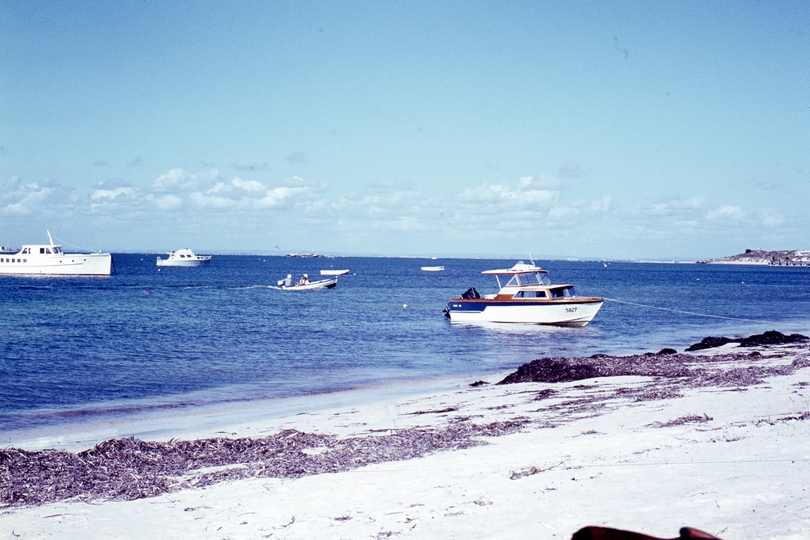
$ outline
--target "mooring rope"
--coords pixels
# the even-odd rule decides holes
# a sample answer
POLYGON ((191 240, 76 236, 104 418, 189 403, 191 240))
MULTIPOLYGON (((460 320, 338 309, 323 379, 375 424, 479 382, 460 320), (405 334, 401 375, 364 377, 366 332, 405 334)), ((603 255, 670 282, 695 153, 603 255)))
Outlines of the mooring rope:
POLYGON ((93 250, 79 246, 63 240, 54 236, 52 236, 57 243, 62 246, 69 246, 77 249, 77 250, 89 252, 93 253, 93 250))
POLYGON ((663 311, 701 317, 731 320, 760 323, 775 324, 773 321, 760 320, 736 317, 722 316, 699 313, 660 307, 648 305, 608 298, 603 298, 603 300, 623 304, 663 311))

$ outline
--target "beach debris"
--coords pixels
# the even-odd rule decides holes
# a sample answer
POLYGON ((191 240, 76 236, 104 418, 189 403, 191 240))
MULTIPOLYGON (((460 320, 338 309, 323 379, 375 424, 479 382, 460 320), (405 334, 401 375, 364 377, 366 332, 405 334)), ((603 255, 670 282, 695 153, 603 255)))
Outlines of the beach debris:
POLYGON ((156 496, 180 489, 205 487, 222 481, 256 477, 297 478, 310 475, 348 471, 371 464, 419 458, 439 451, 461 449, 486 444, 481 438, 501 436, 519 431, 530 420, 520 419, 476 425, 468 420, 455 421, 438 428, 411 428, 392 431, 385 435, 370 435, 341 439, 335 436, 287 430, 262 438, 212 438, 187 441, 151 442, 131 438, 107 440, 91 449, 76 453, 58 450, 32 452, 14 448, 0 450, 0 507, 45 504, 69 499, 80 501, 107 500, 131 500, 156 496), (326 450, 308 454, 311 448, 326 450))
POLYGON ((720 347, 729 343, 739 343, 741 339, 733 339, 722 336, 718 337, 711 336, 703 338, 699 343, 692 344, 684 350, 689 351, 705 350, 706 349, 720 347))
POLYGON ((703 423, 712 421, 714 419, 705 413, 701 415, 693 414, 682 416, 666 422, 655 422, 650 426, 660 428, 678 426, 694 423, 703 423))
POLYGON ((739 347, 747 347, 777 345, 796 343, 806 341, 810 338, 801 334, 796 333, 788 335, 783 334, 772 329, 761 334, 755 334, 745 338, 730 338, 722 336, 718 337, 705 337, 698 343, 692 344, 685 351, 695 351, 719 347, 731 343, 739 343, 739 347))
POLYGON ((799 355, 789 365, 773 366, 751 365, 752 360, 748 353, 735 353, 709 355, 671 354, 664 355, 649 353, 627 356, 593 355, 586 358, 543 358, 524 364, 501 380, 497 385, 532 382, 562 383, 602 377, 635 376, 655 377, 660 380, 655 387, 638 390, 627 390, 628 396, 634 392, 644 393, 635 396, 636 400, 667 399, 679 395, 678 388, 669 388, 660 379, 677 381, 678 386, 683 388, 711 386, 728 387, 744 387, 761 383, 766 377, 790 374, 801 368, 810 366, 810 357, 799 355), (742 362, 746 367, 739 367, 742 362))
POLYGON ((434 414, 442 414, 450 412, 454 412, 458 410, 456 407, 448 407, 443 409, 431 410, 420 410, 412 412, 407 414, 413 415, 434 414))
POLYGON ((788 335, 785 335, 777 331, 771 330, 773 331, 767 331, 762 334, 756 334, 743 339, 740 342, 740 347, 748 347, 761 346, 778 345, 796 343, 806 341, 810 338, 804 335, 796 333, 788 335))
POLYGON ((511 472, 510 477, 511 480, 516 480, 525 477, 530 476, 551 470, 552 470, 558 467, 564 465, 564 462, 562 462, 546 467, 540 468, 533 466, 520 470, 511 472))

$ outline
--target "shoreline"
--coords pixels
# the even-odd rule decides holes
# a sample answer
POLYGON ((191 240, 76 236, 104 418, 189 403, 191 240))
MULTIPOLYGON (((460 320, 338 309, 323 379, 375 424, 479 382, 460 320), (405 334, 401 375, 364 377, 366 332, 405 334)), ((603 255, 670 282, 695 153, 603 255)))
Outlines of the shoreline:
POLYGON ((423 379, 400 379, 371 383, 357 387, 290 396, 267 397, 221 400, 205 404, 183 403, 162 403, 159 399, 135 412, 131 402, 121 408, 127 412, 116 414, 115 410, 100 409, 73 420, 11 430, 0 431, 0 448, 14 447, 31 451, 54 449, 78 452, 110 439, 132 437, 157 441, 164 441, 174 438, 190 439, 212 437, 226 433, 230 435, 251 435, 257 429, 250 426, 283 425, 288 419, 342 408, 361 407, 372 403, 413 398, 456 390, 478 379, 504 377, 509 373, 505 370, 493 370, 475 374, 446 376, 423 379))
MULTIPOLYGON (((104 538, 132 512, 138 521, 130 537, 231 537, 335 538, 430 537, 567 538, 584 525, 600 525, 633 530, 672 538, 680 526, 692 526, 724 538, 802 538, 810 535, 810 514, 803 503, 810 453, 805 432, 810 416, 810 363, 807 344, 761 346, 742 349, 735 344, 678 356, 690 373, 605 376, 557 383, 540 382, 471 386, 469 381, 417 393, 367 395, 364 403, 332 403, 321 409, 255 420, 249 424, 221 424, 217 438, 277 437, 287 429, 309 437, 291 455, 311 463, 346 460, 359 455, 377 457, 355 467, 298 475, 262 475, 250 463, 190 471, 177 482, 197 482, 204 487, 181 486, 153 497, 130 500, 100 500, 93 504, 69 500, 37 506, 0 506, 0 525, 28 537, 69 530, 85 538, 104 538), (434 439, 463 429, 468 433, 442 447, 434 439), (419 455, 409 454, 423 439, 430 442, 419 455), (352 442, 356 453, 333 453, 352 442), (507 426, 501 433, 486 430, 494 425, 507 426), (208 483, 211 473, 221 480, 208 483)), ((634 356, 654 362, 660 354, 634 356)), ((210 435, 210 427, 196 432, 210 435)))

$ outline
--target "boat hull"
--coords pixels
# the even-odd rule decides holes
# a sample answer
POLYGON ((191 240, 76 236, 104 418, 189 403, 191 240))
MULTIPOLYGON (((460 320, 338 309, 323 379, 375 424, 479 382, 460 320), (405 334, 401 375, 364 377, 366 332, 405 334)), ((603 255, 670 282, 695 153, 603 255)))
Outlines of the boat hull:
POLYGON ((91 254, 65 254, 49 256, 33 255, 3 255, 0 259, 0 275, 70 275, 93 276, 107 276, 111 275, 112 258, 110 253, 93 253, 91 254), (5 262, 13 259, 16 262, 5 262))
POLYGON ((595 316, 603 304, 601 299, 593 298, 572 300, 536 302, 506 301, 496 301, 481 299, 455 299, 449 302, 447 308, 447 313, 452 322, 481 322, 514 323, 581 327, 587 325, 595 316))
POLYGON ((335 276, 344 275, 349 273, 349 269, 342 269, 336 270, 327 269, 323 270, 320 270, 320 274, 326 276, 335 276))

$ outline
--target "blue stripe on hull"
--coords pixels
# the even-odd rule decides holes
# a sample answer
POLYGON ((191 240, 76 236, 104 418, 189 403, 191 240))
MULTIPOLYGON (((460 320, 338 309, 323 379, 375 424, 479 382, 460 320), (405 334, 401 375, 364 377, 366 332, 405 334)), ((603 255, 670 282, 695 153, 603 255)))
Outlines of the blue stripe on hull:
POLYGON ((484 302, 478 301, 474 302, 460 301, 453 300, 448 303, 447 307, 448 311, 478 313, 482 312, 488 307, 516 307, 539 306, 579 305, 588 304, 601 303, 601 300, 588 301, 538 302, 514 301, 488 301, 484 302))

